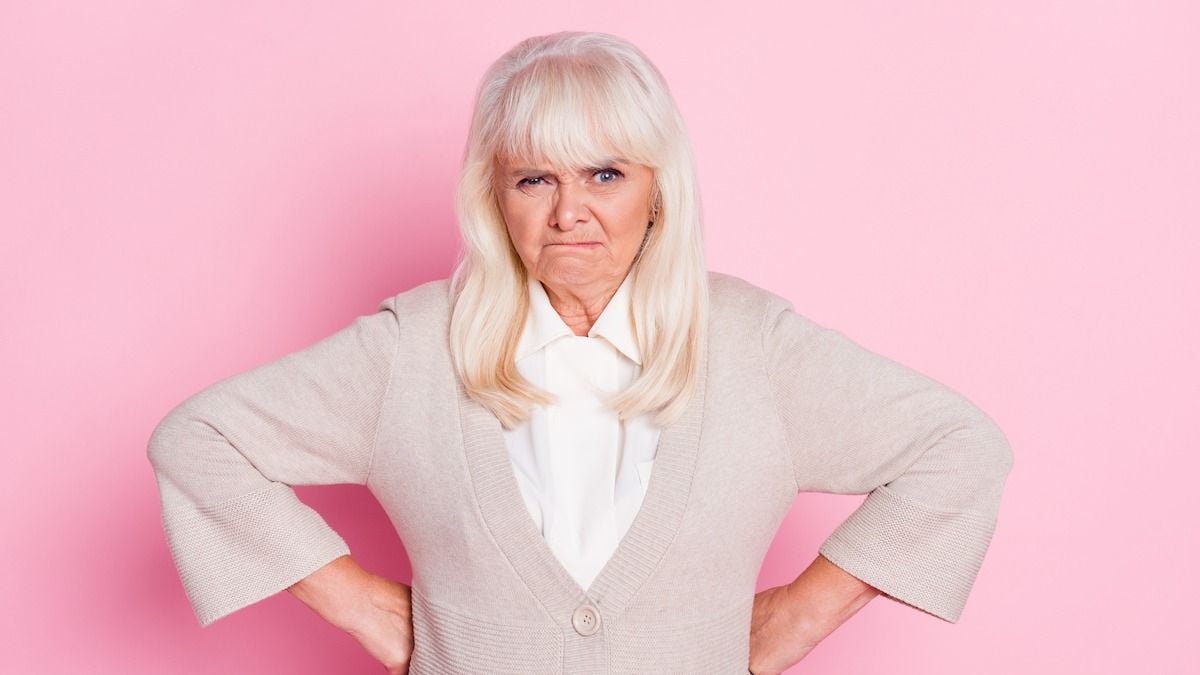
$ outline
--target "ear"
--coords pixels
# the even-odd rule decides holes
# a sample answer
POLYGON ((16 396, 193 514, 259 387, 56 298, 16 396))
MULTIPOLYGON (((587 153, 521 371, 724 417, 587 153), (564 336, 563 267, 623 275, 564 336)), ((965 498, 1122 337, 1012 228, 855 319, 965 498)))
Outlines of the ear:
POLYGON ((661 205, 662 199, 656 183, 652 191, 650 211, 650 224, 652 225, 657 219, 661 211, 661 205))

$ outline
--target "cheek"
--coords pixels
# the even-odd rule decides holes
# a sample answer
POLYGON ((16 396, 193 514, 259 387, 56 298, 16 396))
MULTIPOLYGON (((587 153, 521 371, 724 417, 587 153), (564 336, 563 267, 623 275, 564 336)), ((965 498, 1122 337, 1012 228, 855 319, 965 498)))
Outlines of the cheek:
POLYGON ((511 239, 518 250, 524 251, 537 247, 541 235, 536 212, 530 208, 528 204, 518 205, 511 203, 502 204, 501 208, 511 239))
POLYGON ((623 201, 619 208, 611 212, 612 217, 610 221, 617 232, 613 233, 625 240, 634 241, 634 245, 639 244, 649 217, 648 211, 643 201, 638 196, 623 201))
POLYGON ((499 208, 505 221, 511 230, 515 230, 520 228, 522 223, 528 221, 527 208, 523 208, 518 200, 510 196, 499 198, 498 202, 499 208))

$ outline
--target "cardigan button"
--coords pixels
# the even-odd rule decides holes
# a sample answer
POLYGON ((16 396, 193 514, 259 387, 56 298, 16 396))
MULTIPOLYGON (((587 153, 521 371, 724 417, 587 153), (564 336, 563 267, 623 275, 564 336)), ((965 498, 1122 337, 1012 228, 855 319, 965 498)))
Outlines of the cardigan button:
POLYGON ((583 636, 590 636, 597 632, 600 625, 600 616, 599 612, 595 607, 585 604, 575 609, 572 615, 572 624, 577 633, 583 636))

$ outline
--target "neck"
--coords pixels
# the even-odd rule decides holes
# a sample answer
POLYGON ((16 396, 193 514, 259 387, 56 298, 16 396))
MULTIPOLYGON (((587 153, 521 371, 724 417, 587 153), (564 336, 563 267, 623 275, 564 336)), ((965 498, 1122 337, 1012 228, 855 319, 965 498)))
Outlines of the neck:
POLYGON ((570 289, 556 288, 544 282, 542 284, 552 305, 567 326, 578 336, 586 336, 615 293, 620 284, 582 289, 570 289))

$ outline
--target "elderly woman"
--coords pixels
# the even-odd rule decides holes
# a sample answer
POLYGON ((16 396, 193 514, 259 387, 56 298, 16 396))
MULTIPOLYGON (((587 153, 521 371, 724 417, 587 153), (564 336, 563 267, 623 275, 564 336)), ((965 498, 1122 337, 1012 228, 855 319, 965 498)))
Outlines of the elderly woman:
POLYGON ((456 205, 465 251, 453 275, 396 294, 343 329, 300 351, 217 382, 175 407, 156 427, 147 448, 160 490, 166 535, 186 592, 202 626, 285 589, 354 637, 392 673, 781 672, 879 593, 949 622, 958 621, 992 536, 1012 451, 998 426, 964 396, 803 316, 784 297, 705 267, 696 176, 686 129, 660 73, 635 46, 607 34, 561 33, 524 40, 489 68, 478 93, 456 205), (365 484, 385 508, 412 561, 412 587, 367 572, 354 561, 345 541, 295 495, 292 485, 365 484), (790 584, 754 594, 759 567, 780 523, 801 491, 869 495, 829 536, 812 564, 790 584))

